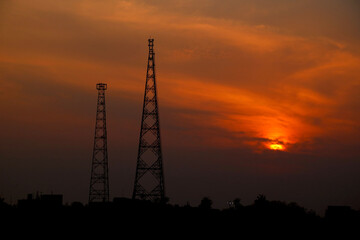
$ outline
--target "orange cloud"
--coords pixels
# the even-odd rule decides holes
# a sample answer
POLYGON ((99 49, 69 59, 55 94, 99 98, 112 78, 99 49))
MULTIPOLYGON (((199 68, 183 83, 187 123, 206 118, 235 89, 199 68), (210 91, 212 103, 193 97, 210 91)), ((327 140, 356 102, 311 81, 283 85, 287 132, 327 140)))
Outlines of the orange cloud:
MULTIPOLYGON (((26 7, 19 9, 20 16, 4 15, 10 26, 3 28, 5 38, 0 43, 0 62, 5 66, 0 81, 4 84, 16 72, 22 72, 24 78, 28 75, 43 76, 54 85, 60 84, 76 87, 86 92, 92 92, 97 81, 107 82, 113 91, 134 102, 140 102, 143 91, 146 65, 146 38, 152 35, 156 38, 155 45, 160 108, 177 109, 176 125, 186 120, 188 132, 196 129, 203 143, 225 147, 250 147, 257 151, 269 148, 269 144, 282 144, 286 151, 302 151, 302 143, 313 143, 315 139, 332 135, 340 135, 352 140, 351 132, 359 128, 359 115, 348 110, 353 102, 359 101, 352 90, 359 86, 360 72, 360 57, 348 43, 328 38, 291 34, 278 27, 262 24, 252 24, 236 19, 225 19, 201 15, 188 15, 180 11, 166 11, 150 4, 136 1, 112 1, 105 3, 97 1, 82 1, 65 4, 58 2, 42 4, 46 1, 37 0, 34 4, 24 3, 26 7), (222 130, 225 134, 213 134, 209 129, 222 130)), ((47 96, 40 96, 41 102, 32 95, 28 99, 20 97, 13 107, 21 109, 21 102, 46 105, 47 96)), ((1 91, 3 100, 12 95, 20 95, 22 83, 10 83, 9 93, 1 91)))

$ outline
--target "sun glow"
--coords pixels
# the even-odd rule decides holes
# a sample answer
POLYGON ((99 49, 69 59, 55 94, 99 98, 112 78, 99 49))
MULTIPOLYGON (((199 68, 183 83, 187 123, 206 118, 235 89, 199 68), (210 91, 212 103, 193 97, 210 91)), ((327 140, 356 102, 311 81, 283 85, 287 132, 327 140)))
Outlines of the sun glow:
POLYGON ((286 147, 289 142, 290 134, 290 130, 285 128, 286 127, 277 127, 276 121, 275 124, 274 122, 275 127, 270 127, 270 128, 267 133, 265 138, 269 140, 264 143, 264 144, 266 148, 271 150, 278 151, 286 151, 286 147))
POLYGON ((270 144, 269 147, 271 150, 284 150, 284 146, 281 144, 270 144))

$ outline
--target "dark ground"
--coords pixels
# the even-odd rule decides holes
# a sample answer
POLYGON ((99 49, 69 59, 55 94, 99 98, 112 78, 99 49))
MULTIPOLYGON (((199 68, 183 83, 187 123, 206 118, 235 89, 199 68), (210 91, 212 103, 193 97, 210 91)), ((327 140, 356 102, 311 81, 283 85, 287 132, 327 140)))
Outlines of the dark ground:
POLYGON ((103 238, 107 235, 116 235, 123 239, 125 233, 137 238, 141 236, 167 238, 192 238, 196 235, 202 238, 208 237, 219 236, 223 239, 245 236, 251 236, 256 239, 271 236, 286 237, 290 239, 301 237, 322 238, 329 235, 340 234, 341 239, 348 239, 345 234, 355 233, 359 235, 360 225, 360 212, 344 206, 329 206, 324 218, 319 216, 314 212, 307 210, 295 203, 286 203, 279 201, 268 201, 265 196, 259 195, 252 205, 246 206, 241 205, 239 198, 228 204, 229 208, 221 210, 211 208, 212 203, 210 199, 204 198, 198 207, 172 205, 164 203, 155 203, 147 201, 133 200, 125 198, 115 198, 113 202, 105 204, 100 203, 85 206, 77 201, 68 206, 62 205, 62 196, 54 201, 51 196, 47 198, 29 199, 20 200, 16 206, 10 206, 1 200, 0 207, 0 213, 1 225, 4 230, 16 229, 12 234, 46 234, 53 234, 47 236, 74 236, 78 233, 82 238, 88 236, 92 238, 96 236, 103 238))

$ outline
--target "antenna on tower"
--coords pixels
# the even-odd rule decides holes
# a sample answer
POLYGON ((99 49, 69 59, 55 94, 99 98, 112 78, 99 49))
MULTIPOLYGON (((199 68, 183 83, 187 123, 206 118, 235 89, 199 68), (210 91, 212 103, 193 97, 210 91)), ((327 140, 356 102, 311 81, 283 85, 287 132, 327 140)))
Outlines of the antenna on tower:
POLYGON ((150 200, 154 201, 158 200, 163 201, 165 200, 165 192, 161 145, 160 131, 159 116, 156 89, 155 64, 154 41, 155 39, 152 38, 148 39, 149 54, 148 56, 147 71, 143 107, 138 152, 136 172, 133 194, 132 198, 135 199, 150 200))
POLYGON ((96 88, 98 91, 97 107, 96 118, 95 131, 93 152, 92 161, 91 178, 90 182, 89 195, 89 203, 98 202, 109 202, 109 190, 108 167, 107 137, 106 122, 105 99, 105 90, 107 90, 107 84, 103 83, 96 84, 96 88))

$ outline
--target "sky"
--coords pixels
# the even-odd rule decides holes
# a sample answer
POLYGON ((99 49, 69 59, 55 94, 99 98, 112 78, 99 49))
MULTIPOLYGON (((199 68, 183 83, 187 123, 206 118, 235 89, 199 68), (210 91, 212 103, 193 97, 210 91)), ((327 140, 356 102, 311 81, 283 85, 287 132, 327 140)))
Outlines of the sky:
POLYGON ((101 82, 107 83, 106 100, 110 187, 110 197, 131 197, 135 173, 148 50, 147 38, 155 38, 154 43, 166 194, 174 204, 197 206, 204 196, 211 198, 216 208, 225 208, 227 201, 240 198, 243 204, 251 204, 258 194, 264 194, 271 200, 294 202, 320 213, 329 205, 347 205, 360 210, 360 2, 356 0, 272 0, 166 0, 143 1, 139 0, 75 0, 57 1, 35 0, 0 0, 0 121, 2 136, 0 142, 0 195, 8 202, 14 203, 28 193, 61 193, 68 204, 74 201, 87 202, 89 186, 97 94, 96 83, 101 82))

